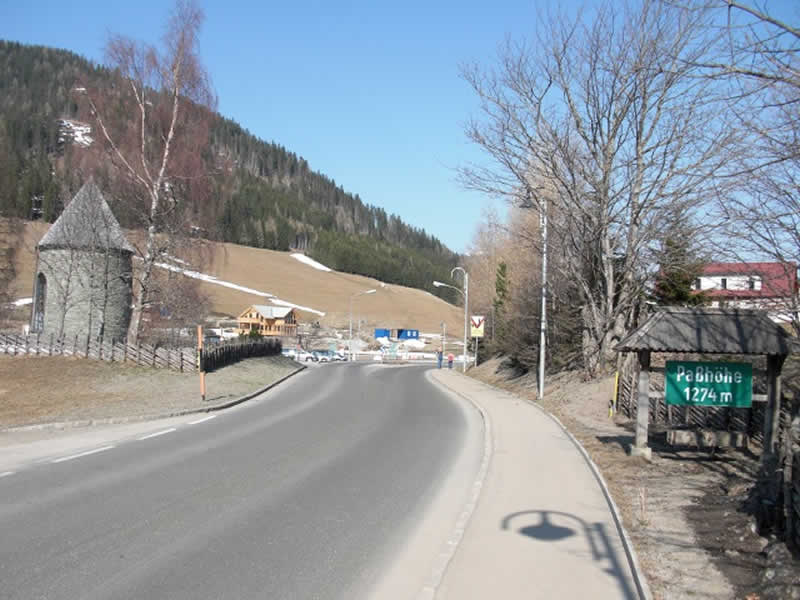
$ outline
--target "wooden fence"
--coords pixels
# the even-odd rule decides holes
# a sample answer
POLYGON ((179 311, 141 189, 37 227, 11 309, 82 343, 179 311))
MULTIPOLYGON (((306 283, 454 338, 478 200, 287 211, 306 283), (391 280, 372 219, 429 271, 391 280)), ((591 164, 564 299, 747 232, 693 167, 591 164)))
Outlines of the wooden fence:
POLYGON ((787 539, 794 545, 795 549, 800 549, 800 400, 794 396, 790 409, 789 419, 782 428, 785 433, 783 440, 784 467, 782 475, 784 504, 783 509, 787 539))
POLYGON ((268 338, 257 341, 235 342, 205 347, 202 353, 202 361, 203 371, 209 372, 233 363, 252 357, 272 356, 280 354, 282 349, 282 344, 280 340, 273 338, 268 338))
POLYGON ((73 337, 59 339, 52 335, 21 335, 0 333, 0 354, 16 356, 69 356, 113 362, 129 362, 142 366, 157 368, 166 368, 183 372, 192 372, 197 370, 197 352, 195 348, 183 347, 174 348, 140 344, 132 345, 120 340, 108 340, 73 337))

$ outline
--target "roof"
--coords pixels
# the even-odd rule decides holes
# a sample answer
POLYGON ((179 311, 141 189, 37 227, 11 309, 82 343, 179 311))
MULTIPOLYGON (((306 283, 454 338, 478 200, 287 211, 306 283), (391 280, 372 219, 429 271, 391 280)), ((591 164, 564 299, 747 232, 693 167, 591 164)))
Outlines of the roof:
POLYGON ((635 351, 646 350, 664 352, 690 352, 724 354, 787 355, 791 352, 792 338, 783 328, 771 321, 766 312, 757 310, 664 307, 652 315, 640 327, 623 338, 616 347, 616 351, 635 351))
POLYGON ((776 297, 788 297, 793 295, 797 289, 797 265, 793 262, 745 262, 741 263, 710 263, 704 266, 701 276, 757 276, 761 278, 761 290, 715 289, 704 291, 710 297, 761 298, 776 297))
POLYGON ((38 248, 109 249, 135 253, 134 249, 125 237, 119 224, 97 186, 90 180, 81 188, 56 221, 38 243, 38 248))
POLYGON ((242 315, 252 309, 258 312, 262 317, 271 319, 284 317, 294 310, 290 307, 283 307, 263 305, 253 305, 241 313, 242 315))

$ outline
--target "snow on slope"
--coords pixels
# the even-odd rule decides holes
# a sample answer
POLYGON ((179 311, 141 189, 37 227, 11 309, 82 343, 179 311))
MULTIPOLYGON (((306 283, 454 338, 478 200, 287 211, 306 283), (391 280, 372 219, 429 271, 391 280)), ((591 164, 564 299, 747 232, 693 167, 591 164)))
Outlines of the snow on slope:
POLYGON ((219 279, 214 276, 202 273, 167 263, 154 263, 158 267, 167 270, 180 273, 188 277, 198 279, 212 284, 221 286, 270 299, 273 304, 289 307, 316 314, 324 317, 326 313, 312 308, 299 305, 283 300, 277 298, 272 294, 219 279))
POLYGON ((300 253, 292 253, 290 256, 301 262, 321 271, 330 272, 333 270, 327 267, 305 255, 300 253))

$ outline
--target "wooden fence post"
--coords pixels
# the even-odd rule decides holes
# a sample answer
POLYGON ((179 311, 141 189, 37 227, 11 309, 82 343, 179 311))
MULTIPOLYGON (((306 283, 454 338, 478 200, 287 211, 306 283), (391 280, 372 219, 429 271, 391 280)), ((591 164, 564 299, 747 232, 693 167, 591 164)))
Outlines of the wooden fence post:
POLYGON ((631 447, 630 452, 631 456, 643 456, 649 460, 651 456, 651 450, 648 446, 649 406, 650 354, 650 350, 639 350, 638 355, 640 369, 638 387, 637 412, 635 440, 635 445, 631 447))

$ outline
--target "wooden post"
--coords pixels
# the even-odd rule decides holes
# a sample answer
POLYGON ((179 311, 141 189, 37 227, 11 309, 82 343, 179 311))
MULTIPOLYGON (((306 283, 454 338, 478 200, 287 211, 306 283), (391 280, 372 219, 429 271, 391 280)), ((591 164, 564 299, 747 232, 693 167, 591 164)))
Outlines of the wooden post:
POLYGON ((203 336, 202 325, 197 325, 197 364, 200 380, 201 401, 205 401, 206 395, 205 373, 203 369, 202 359, 203 345, 203 336))
POLYGON ((638 355, 640 367, 638 386, 637 413, 636 423, 635 444, 630 450, 630 456, 642 456, 649 460, 651 457, 651 450, 648 446, 649 406, 650 350, 639 350, 638 355))
POLYGON ((790 409, 787 416, 787 422, 785 426, 783 455, 784 457, 783 476, 784 516, 786 520, 785 526, 786 536, 789 541, 795 536, 796 530, 795 526, 796 518, 794 507, 794 496, 793 492, 794 482, 794 457, 793 448, 795 441, 796 429, 800 422, 798 412, 799 405, 797 397, 793 396, 790 402, 790 409))
POLYGON ((767 356, 767 406, 765 411, 763 441, 763 452, 773 454, 777 452, 778 429, 780 425, 781 387, 781 380, 780 373, 785 357, 774 355, 767 356))

